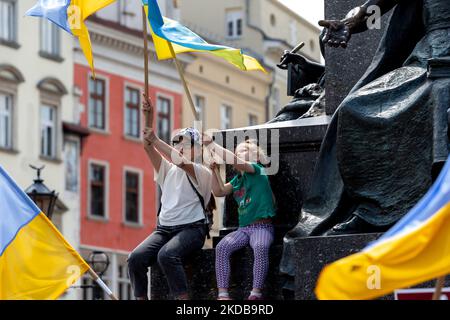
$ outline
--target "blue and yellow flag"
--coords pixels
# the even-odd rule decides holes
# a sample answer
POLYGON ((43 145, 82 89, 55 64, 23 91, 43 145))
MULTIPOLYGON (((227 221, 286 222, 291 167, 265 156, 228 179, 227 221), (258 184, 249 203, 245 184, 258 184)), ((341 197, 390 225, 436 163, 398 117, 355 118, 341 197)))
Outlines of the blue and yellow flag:
POLYGON ((85 20, 94 13, 99 10, 115 1, 116 0, 39 0, 37 4, 26 12, 26 16, 32 16, 45 18, 49 20, 72 35, 78 37, 82 50, 94 74, 94 64, 90 38, 88 30, 85 24, 85 20))
POLYGON ((199 36, 178 22, 167 18, 162 17, 160 9, 156 0, 142 0, 145 9, 150 23, 150 29, 154 43, 157 55, 159 60, 174 58, 168 42, 172 43, 175 54, 187 52, 207 52, 224 59, 235 66, 244 71, 257 70, 266 71, 256 59, 250 56, 243 54, 242 50, 220 45, 213 45, 208 43, 199 36))
POLYGON ((56 299, 82 275, 88 270, 89 266, 69 244, 55 227, 27 195, 23 192, 0 166, 0 300, 56 299))
POLYGON ((412 210, 393 227, 379 239, 358 253, 337 261, 326 267, 319 278, 315 292, 319 299, 371 299, 388 294, 397 289, 408 287, 450 274, 450 159, 446 164, 437 180, 429 191, 412 210))

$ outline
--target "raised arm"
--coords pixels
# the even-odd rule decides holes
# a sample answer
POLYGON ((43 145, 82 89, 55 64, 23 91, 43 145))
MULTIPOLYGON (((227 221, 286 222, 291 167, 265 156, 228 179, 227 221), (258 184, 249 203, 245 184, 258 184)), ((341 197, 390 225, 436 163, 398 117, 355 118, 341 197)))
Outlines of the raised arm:
POLYGON ((213 141, 209 136, 203 135, 203 142, 206 147, 213 153, 226 163, 232 165, 236 170, 251 173, 256 172, 251 163, 242 159, 238 157, 232 152, 222 147, 213 141))
MULTIPOLYGON (((159 172, 160 167, 162 159, 161 155, 154 147, 154 143, 156 140, 156 136, 153 131, 152 127, 148 127, 144 129, 144 148, 155 170, 159 172)), ((146 124, 153 125, 153 107, 150 99, 144 94, 143 105, 142 109, 143 111, 144 119, 146 124)))
POLYGON ((162 140, 157 137, 154 145, 155 149, 159 151, 166 159, 185 171, 191 177, 196 180, 195 170, 193 164, 189 159, 182 155, 179 151, 172 147, 162 140))
MULTIPOLYGON (((220 176, 214 174, 213 177, 212 184, 212 188, 213 194, 217 197, 223 197, 232 193, 233 189, 232 185, 229 183, 224 184, 220 176)), ((212 162, 210 166, 211 170, 214 172, 218 167, 216 163, 212 162)))
MULTIPOLYGON (((187 159, 181 155, 182 154, 157 137, 152 128, 148 127, 144 129, 144 147, 155 169, 159 171, 162 159, 162 156, 171 162, 184 169, 191 176, 195 179, 195 172, 192 163, 187 159)), ((143 110, 145 123, 148 124, 153 125, 154 108, 150 98, 143 94, 143 110)))
MULTIPOLYGON (((186 172, 196 181, 196 177, 194 167, 191 161, 182 155, 180 152, 163 141, 156 136, 152 128, 146 128, 144 131, 144 139, 145 149, 156 170, 159 171, 160 163, 161 165, 162 156, 182 169, 186 172)), ((143 108, 145 123, 153 124, 154 109, 150 98, 144 94, 143 108)))
POLYGON ((401 1, 408 1, 406 0, 369 0, 361 6, 351 10, 343 20, 323 20, 319 21, 319 25, 325 28, 325 33, 322 41, 332 47, 341 47, 346 48, 352 34, 363 32, 368 29, 367 22, 371 15, 368 11, 370 6, 380 6, 381 14, 383 15, 390 10, 401 1))

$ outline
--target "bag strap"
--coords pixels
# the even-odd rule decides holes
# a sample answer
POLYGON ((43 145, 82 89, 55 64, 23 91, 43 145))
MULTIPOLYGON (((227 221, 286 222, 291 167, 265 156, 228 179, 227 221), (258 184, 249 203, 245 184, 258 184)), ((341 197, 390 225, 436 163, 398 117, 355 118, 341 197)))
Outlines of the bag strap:
MULTIPOLYGON (((207 215, 206 208, 204 203, 204 199, 199 192, 195 187, 188 174, 186 172, 186 176, 192 188, 197 195, 199 199, 203 209, 203 211, 205 218, 205 222, 208 222, 209 224, 209 220, 207 215)), ((207 228, 206 231, 206 235, 207 239, 209 239, 211 238, 209 230, 209 228, 207 228)))
POLYGON ((186 173, 187 178, 189 182, 189 183, 194 191, 198 197, 202 206, 205 216, 206 218, 206 209, 204 201, 204 199, 197 189, 195 187, 188 174, 186 173))
POLYGON ((161 200, 159 206, 157 213, 157 217, 159 217, 161 212, 162 206, 161 200))

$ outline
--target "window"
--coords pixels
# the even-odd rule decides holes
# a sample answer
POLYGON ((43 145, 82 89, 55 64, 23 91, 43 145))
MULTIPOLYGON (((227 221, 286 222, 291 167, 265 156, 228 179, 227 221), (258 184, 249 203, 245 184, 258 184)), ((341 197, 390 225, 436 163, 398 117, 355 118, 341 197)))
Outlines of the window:
POLYGON ((315 51, 315 41, 312 39, 310 39, 310 43, 309 41, 310 45, 311 51, 315 51))
POLYGON ((170 143, 171 135, 171 100, 162 97, 158 97, 157 102, 157 117, 158 135, 161 139, 167 143, 170 143))
POLYGON ((46 19, 41 19, 41 52, 47 55, 54 57, 60 57, 60 34, 59 27, 53 23, 46 19))
POLYGON ((95 79, 90 78, 89 81, 89 126, 92 128, 102 130, 106 130, 106 96, 105 92, 106 90, 105 80, 99 79, 95 79))
POLYGON ((232 128, 231 122, 232 114, 232 108, 229 106, 223 105, 221 108, 221 129, 223 130, 232 128))
POLYGON ((276 25, 276 18, 274 14, 271 14, 270 17, 270 22, 273 27, 277 26, 276 25))
POLYGON ((126 87, 125 92, 125 135, 132 137, 139 138, 140 136, 140 91, 132 88, 126 87))
POLYGON ((12 111, 13 113, 12 107, 13 99, 11 95, 4 94, 0 93, 0 148, 8 149, 12 149, 12 133, 13 135, 12 126, 12 111))
POLYGON ((202 122, 202 126, 205 127, 206 127, 205 118, 206 120, 205 107, 205 98, 201 96, 197 95, 195 95, 195 101, 196 111, 198 112, 200 121, 202 122))
POLYGON ((16 2, 12 0, 0 0, 0 40, 3 40, 7 42, 16 42, 16 2))
POLYGON ((125 175, 125 222, 135 223, 136 224, 140 223, 140 208, 139 204, 140 200, 140 191, 139 193, 140 185, 140 177, 138 173, 130 172, 126 172, 125 175))
POLYGON ((139 7, 137 7, 132 4, 131 5, 129 0, 120 0, 117 5, 118 5, 119 13, 119 23, 124 26, 131 29, 137 29, 142 28, 141 22, 139 18, 140 16, 140 12, 139 7))
POLYGON ((249 113, 248 122, 249 126, 254 126, 258 124, 258 119, 256 115, 250 114, 249 113))
POLYGON ((78 192, 79 184, 79 142, 75 140, 71 139, 67 139, 65 142, 65 154, 66 174, 65 180, 66 190, 73 192, 78 192))
MULTIPOLYGON (((82 300, 109 300, 109 298, 104 291, 87 273, 81 277, 82 300)), ((106 275, 101 277, 106 286, 111 287, 111 282, 106 275)), ((88 256, 84 259, 86 260, 90 257, 88 256)))
POLYGON ((242 10, 238 9, 239 10, 228 10, 226 14, 227 32, 227 37, 232 38, 238 38, 242 36, 243 32, 243 14, 242 10))
POLYGON ((126 263, 122 265, 119 264, 118 267, 118 299, 121 300, 133 300, 132 290, 126 263))
POLYGON ((90 215, 94 217, 106 218, 106 167, 102 165, 96 164, 91 164, 90 167, 89 181, 90 185, 90 215))
POLYGON ((47 105, 43 105, 41 108, 41 155, 48 158, 56 158, 56 126, 57 108, 53 106, 47 105))

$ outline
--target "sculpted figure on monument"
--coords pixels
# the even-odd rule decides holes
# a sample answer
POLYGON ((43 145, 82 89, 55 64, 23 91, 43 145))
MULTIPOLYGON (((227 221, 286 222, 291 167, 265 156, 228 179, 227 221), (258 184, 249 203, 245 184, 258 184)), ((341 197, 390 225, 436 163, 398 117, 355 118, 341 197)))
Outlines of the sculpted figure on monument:
MULTIPOLYGON (((300 54, 285 51, 278 66, 281 69, 288 70, 288 95, 293 95, 293 100, 281 109, 274 118, 268 123, 273 123, 310 117, 319 116, 325 114, 325 101, 324 80, 325 66, 310 60, 300 54)), ((323 45, 321 40, 321 48, 323 54, 323 45)))
POLYGON ((367 31, 369 18, 368 7, 375 5, 380 7, 382 15, 393 9, 393 13, 379 47, 368 70, 337 109, 327 131, 316 167, 311 188, 302 208, 298 225, 286 235, 281 269, 284 273, 293 275, 292 251, 293 239, 299 237, 375 232, 385 231, 407 213, 426 192, 449 155, 448 112, 450 102, 450 0, 370 0, 360 7, 354 9, 343 20, 319 21, 324 28, 324 44, 333 47, 346 47, 353 34, 367 31))

